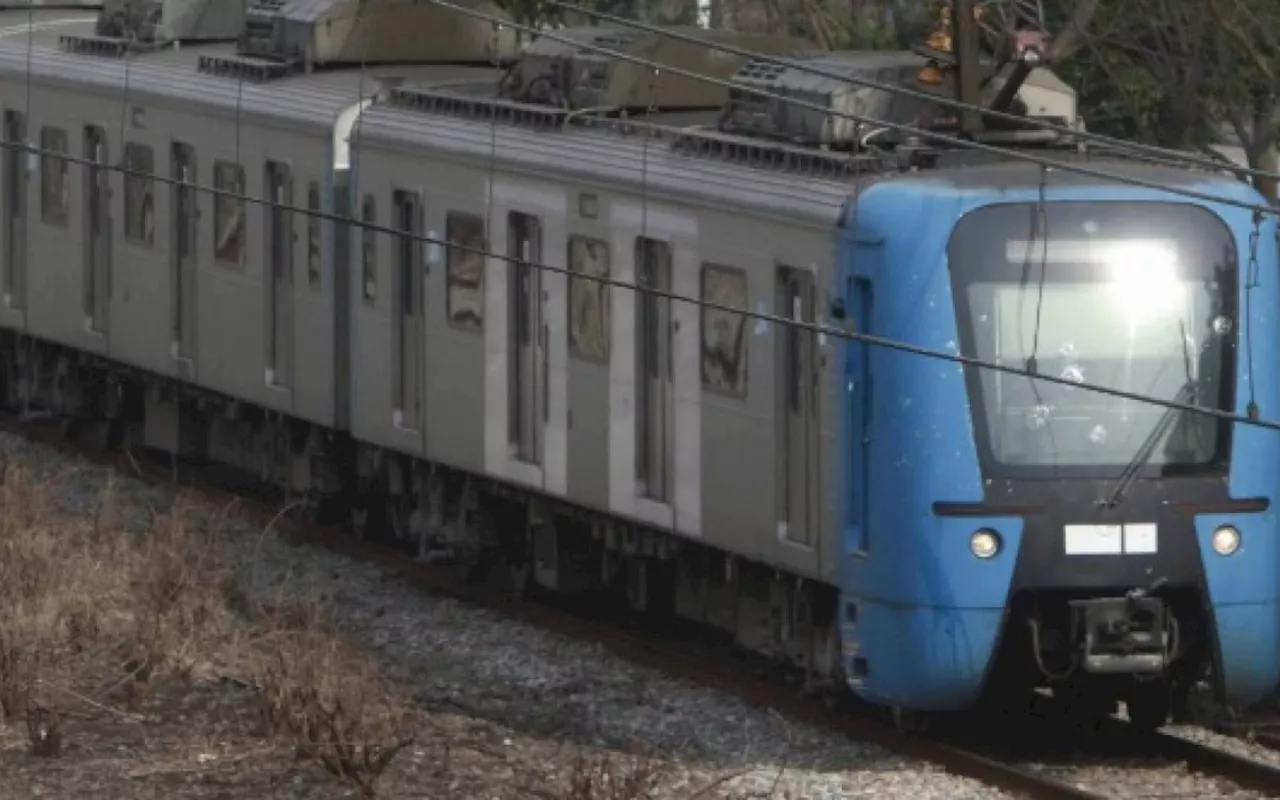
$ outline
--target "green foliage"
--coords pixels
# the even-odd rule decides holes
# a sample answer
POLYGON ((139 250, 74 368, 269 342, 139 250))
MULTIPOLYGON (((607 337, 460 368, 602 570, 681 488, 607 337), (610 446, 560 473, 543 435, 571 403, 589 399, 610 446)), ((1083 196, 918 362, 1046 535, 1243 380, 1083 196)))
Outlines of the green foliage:
MULTIPOLYGON (((1251 160, 1275 141, 1275 103, 1280 89, 1280 50, 1274 37, 1280 30, 1280 4, 1274 0, 1130 0, 1100 3, 1079 50, 1057 69, 1080 93, 1082 112, 1093 130, 1170 147, 1199 148, 1218 138, 1222 125, 1229 123, 1240 133, 1251 160)), ((1057 0, 1054 18, 1064 20, 1076 0, 1057 0)))

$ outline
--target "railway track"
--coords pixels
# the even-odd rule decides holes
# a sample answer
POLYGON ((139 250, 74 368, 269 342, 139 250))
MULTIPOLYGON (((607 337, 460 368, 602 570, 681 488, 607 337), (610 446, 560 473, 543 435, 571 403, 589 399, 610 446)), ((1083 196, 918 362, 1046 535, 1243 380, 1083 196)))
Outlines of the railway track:
POLYGON ((997 755, 1005 763, 1017 765, 1078 789, 1086 796, 1102 798, 1231 798, 1235 800, 1280 797, 1280 770, 1275 766, 1164 732, 1145 734, 1132 731, 1126 723, 1113 718, 1097 729, 1085 731, 1060 724, 1044 724, 1044 720, 1013 721, 992 741, 977 743, 976 750, 997 755))
MULTIPOLYGON (((945 723, 946 730, 928 734, 905 733, 851 699, 813 696, 800 691, 763 665, 730 653, 695 632, 658 632, 642 618, 596 609, 588 610, 550 599, 518 595, 501 581, 474 581, 465 568, 417 563, 397 548, 357 539, 347 529, 311 524, 282 513, 272 491, 229 474, 225 468, 174 462, 166 456, 153 457, 108 450, 68 434, 67 427, 49 419, 26 419, 0 413, 0 429, 157 484, 195 489, 213 502, 237 502, 297 543, 323 547, 374 564, 421 590, 481 606, 521 621, 601 645, 620 656, 696 683, 714 686, 752 703, 819 725, 855 740, 873 743, 901 756, 926 761, 1020 797, 1073 800, 1172 795, 1133 793, 1124 775, 1152 769, 1181 769, 1199 778, 1195 797, 1280 798, 1280 769, 1168 734, 1135 735, 1119 720, 1094 736, 1068 736, 1068 747, 1061 740, 1064 729, 1044 719, 1027 719, 1012 739, 1004 722, 990 727, 1004 730, 994 738, 972 735, 979 720, 945 723), (1040 752, 1027 753, 1028 740, 1038 745, 1040 752), (1210 785, 1215 793, 1202 793, 1210 785)), ((1268 731, 1263 736, 1280 750, 1280 735, 1268 731)))

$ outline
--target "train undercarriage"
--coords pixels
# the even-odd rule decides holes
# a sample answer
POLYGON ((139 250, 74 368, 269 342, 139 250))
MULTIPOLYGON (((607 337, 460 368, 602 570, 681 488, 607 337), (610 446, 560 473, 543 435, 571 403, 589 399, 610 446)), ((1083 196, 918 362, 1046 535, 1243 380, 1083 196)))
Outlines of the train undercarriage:
MULTIPOLYGON (((349 523, 355 535, 395 546, 420 561, 463 565, 475 580, 497 580, 518 595, 537 587, 554 593, 585 596, 658 618, 672 618, 716 629, 737 647, 777 662, 814 692, 844 689, 845 681, 837 623, 838 589, 693 542, 479 476, 356 441, 345 435, 243 402, 28 336, 0 333, 0 373, 4 406, 15 414, 56 416, 67 429, 107 447, 151 450, 222 465, 285 494, 296 512, 316 521, 349 523)), ((1198 590, 1178 589, 1152 596, 1141 591, 1106 599, 1039 592, 1019 592, 1010 607, 1001 646, 986 682, 982 705, 1025 708, 1036 692, 1051 691, 1055 708, 1073 720, 1096 722, 1123 701, 1133 722, 1152 728, 1172 713, 1179 719, 1204 716, 1204 684, 1213 656, 1198 590)), ((899 711, 893 715, 905 727, 917 726, 927 716, 899 711)))
POLYGON ((56 416, 67 430, 107 447, 164 452, 182 458, 218 464, 282 492, 295 512, 316 521, 349 523, 356 535, 398 547, 417 560, 463 565, 476 580, 498 580, 518 595, 536 587, 553 592, 599 598, 644 615, 675 618, 716 629, 736 646, 778 662, 815 692, 844 686, 835 614, 839 595, 836 588, 674 536, 479 476, 357 441, 348 436, 276 412, 25 335, 0 332, 0 371, 4 407, 15 414, 56 416))
POLYGON ((1132 724, 1148 730, 1163 725, 1170 716, 1177 721, 1207 721, 1215 704, 1211 687, 1213 648, 1203 598, 1197 588, 1155 586, 1102 596, 1062 591, 1021 591, 1014 595, 1006 621, 1005 634, 988 681, 984 702, 1005 706, 1022 703, 1038 692, 1048 691, 1054 708, 1077 723, 1092 725, 1116 711, 1121 701, 1132 724))

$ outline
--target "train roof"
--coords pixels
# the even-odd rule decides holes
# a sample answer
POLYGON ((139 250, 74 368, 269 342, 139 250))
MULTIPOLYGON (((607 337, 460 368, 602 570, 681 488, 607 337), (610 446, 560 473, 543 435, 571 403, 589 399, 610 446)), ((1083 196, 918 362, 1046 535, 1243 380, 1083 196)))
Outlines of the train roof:
POLYGON ((496 80, 501 71, 496 67, 447 64, 416 66, 376 64, 361 68, 325 69, 290 75, 264 83, 202 72, 199 68, 201 57, 233 57, 238 47, 232 42, 185 43, 120 57, 71 52, 62 48, 62 36, 93 36, 97 17, 95 9, 62 10, 0 10, 0 74, 26 76, 51 85, 90 86, 122 91, 127 87, 130 96, 151 100, 189 102, 194 98, 215 109, 278 120, 330 127, 341 110, 377 94, 386 80, 409 80, 430 84, 496 80))
POLYGON ((1042 164, 1026 159, 990 159, 968 163, 953 161, 948 168, 914 172, 899 177, 899 183, 924 185, 933 190, 943 186, 959 193, 977 193, 1034 197, 1043 183, 1047 188, 1076 196, 1094 196, 1094 192, 1111 195, 1127 186, 1134 195, 1152 200, 1165 193, 1169 202, 1209 203, 1215 199, 1224 205, 1240 207, 1263 206, 1266 200, 1249 184, 1239 179, 1226 163, 1219 172, 1204 168, 1180 168, 1161 163, 1114 156, 1104 152, 1069 152, 1053 154, 1053 161, 1078 167, 1106 175, 1106 179, 1090 174, 1050 166, 1046 172, 1042 164), (1199 196, 1183 194, 1177 192, 1189 192, 1199 196))
MULTIPOLYGON (((465 160, 583 183, 643 187, 650 197, 724 204, 744 210, 828 225, 838 219, 850 195, 873 182, 891 178, 947 183, 960 189, 1035 186, 1040 180, 1039 166, 962 151, 944 153, 931 168, 911 172, 900 156, 873 152, 850 153, 716 131, 720 109, 651 110, 620 119, 597 109, 570 110, 511 101, 500 96, 499 82, 505 72, 496 65, 422 65, 385 64, 297 72, 259 81, 201 70, 201 59, 237 57, 237 43, 224 41, 172 45, 149 51, 110 56, 68 50, 62 37, 91 37, 95 32, 96 11, 33 8, 0 11, 0 74, 25 80, 28 72, 37 84, 91 87, 141 101, 194 107, 279 127, 303 125, 332 130, 343 112, 371 99, 378 101, 361 115, 361 140, 406 149, 427 148, 465 160)), ((1091 163, 1110 174, 1173 186, 1204 184, 1214 173, 1168 168, 1059 150, 1050 152, 1053 160, 1091 163)), ((1097 178, 1059 170, 1053 184, 1088 184, 1097 178)), ((857 61, 879 69, 900 67, 901 57, 857 61)))

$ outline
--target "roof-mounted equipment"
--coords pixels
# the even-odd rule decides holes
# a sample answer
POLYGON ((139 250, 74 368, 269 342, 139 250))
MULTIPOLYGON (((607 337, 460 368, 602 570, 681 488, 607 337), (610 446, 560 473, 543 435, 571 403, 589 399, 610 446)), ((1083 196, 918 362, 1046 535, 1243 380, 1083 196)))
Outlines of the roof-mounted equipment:
POLYGON ((1068 138, 1030 124, 1034 120, 1048 121, 1082 130, 1084 122, 1078 118, 1076 92, 1048 69, 1072 51, 1098 5, 1097 0, 1081 0, 1064 32, 1056 37, 1049 34, 1042 4, 1036 0, 950 0, 939 9, 938 26, 915 51, 929 60, 920 75, 920 81, 944 88, 969 108, 940 115, 932 121, 935 129, 954 130, 984 141, 1005 141, 1019 143, 1065 143, 1068 138), (1026 116, 1028 124, 982 114, 983 109, 1026 116))
POLYGON ((932 102, 851 82, 867 81, 894 86, 910 85, 923 91, 929 87, 917 86, 917 74, 926 61, 921 56, 905 51, 870 51, 815 54, 778 60, 751 59, 732 77, 733 86, 718 125, 724 132, 788 142, 802 146, 854 150, 870 134, 877 130, 877 126, 860 123, 851 116, 911 124, 932 102), (823 111, 764 96, 760 92, 823 107, 823 111), (814 71, 841 76, 836 78, 814 75, 814 71))
MULTIPOLYGON (((608 109, 640 112, 720 108, 728 96, 727 87, 668 71, 671 67, 727 81, 747 59, 706 46, 664 36, 661 32, 640 31, 620 26, 568 28, 554 32, 556 38, 540 37, 527 46, 499 85, 499 95, 506 100, 570 109, 608 109), (648 62, 643 64, 602 53, 602 49, 648 62)), ((811 46, 793 38, 671 26, 662 30, 694 36, 712 43, 772 55, 791 55, 811 46)))
POLYGON ((130 53, 150 52, 176 42, 208 42, 233 40, 243 27, 244 13, 243 0, 103 0, 93 35, 62 35, 59 46, 71 52, 121 58, 130 53))
MULTIPOLYGON (((518 54, 517 34, 511 25, 496 23, 432 3, 413 0, 249 0, 236 56, 200 58, 200 71, 251 80, 268 80, 325 66, 413 63, 496 65, 512 62, 518 54)), ((509 21, 511 17, 491 0, 454 0, 457 4, 487 16, 509 21)))

